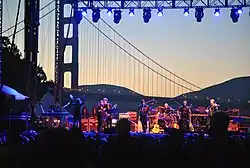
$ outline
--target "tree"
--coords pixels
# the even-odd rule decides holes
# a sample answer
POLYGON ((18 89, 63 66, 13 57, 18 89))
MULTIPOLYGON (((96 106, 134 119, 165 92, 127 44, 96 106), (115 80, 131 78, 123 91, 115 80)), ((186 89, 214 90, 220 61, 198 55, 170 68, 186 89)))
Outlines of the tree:
POLYGON ((45 72, 44 71, 42 66, 38 65, 37 68, 37 76, 39 83, 43 83, 47 81, 47 77, 45 72))
MULTIPOLYGON (((26 93, 26 87, 28 79, 28 62, 24 59, 23 58, 22 54, 16 45, 15 45, 11 47, 11 43, 8 37, 3 37, 2 43, 3 42, 2 62, 3 84, 7 85, 14 88, 22 93, 26 93)), ((40 84, 47 81, 47 77, 46 74, 41 66, 37 66, 37 78, 38 78, 37 82, 37 86, 40 86, 40 84)))

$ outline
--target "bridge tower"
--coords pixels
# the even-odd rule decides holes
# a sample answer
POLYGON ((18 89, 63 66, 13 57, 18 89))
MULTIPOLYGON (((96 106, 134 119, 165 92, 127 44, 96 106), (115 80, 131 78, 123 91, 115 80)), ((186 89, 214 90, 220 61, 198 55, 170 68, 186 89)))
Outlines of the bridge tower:
POLYGON ((61 103, 62 103, 62 96, 64 84, 64 73, 67 72, 71 72, 71 88, 77 88, 78 86, 78 40, 79 42, 78 35, 78 22, 76 17, 78 8, 78 1, 76 0, 56 0, 55 3, 56 7, 55 8, 55 59, 55 86, 54 95, 57 100, 61 103), (65 50, 68 45, 72 48, 71 60, 73 61, 70 63, 66 63, 64 62, 64 58, 65 50), (67 5, 72 5, 71 11, 69 17, 65 17, 64 10, 64 6, 67 5), (69 35, 69 31, 73 29, 72 36, 73 37, 68 37, 69 35), (65 28, 66 26, 66 30, 65 32, 65 28))
POLYGON ((25 8, 24 29, 25 33, 24 42, 24 57, 28 64, 27 70, 28 74, 28 79, 26 87, 26 89, 27 95, 31 98, 30 103, 34 105, 36 102, 36 79, 37 81, 36 74, 37 62, 38 48, 38 44, 39 24, 39 16, 40 0, 25 0, 25 8))

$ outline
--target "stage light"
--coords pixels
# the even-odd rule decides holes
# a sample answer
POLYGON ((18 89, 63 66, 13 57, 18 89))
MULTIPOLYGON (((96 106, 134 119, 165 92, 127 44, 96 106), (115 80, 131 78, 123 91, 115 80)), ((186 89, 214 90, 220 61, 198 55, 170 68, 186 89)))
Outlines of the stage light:
POLYGON ((219 16, 220 14, 220 9, 218 8, 216 8, 214 12, 215 17, 216 16, 219 16))
POLYGON ((151 9, 147 8, 143 9, 143 19, 145 23, 148 23, 151 18, 151 9))
POLYGON ((157 16, 158 15, 159 16, 163 16, 163 9, 162 8, 158 8, 157 16))
POLYGON ((81 24, 80 23, 83 17, 83 12, 79 10, 78 9, 75 13, 75 17, 77 24, 81 24))
POLYGON ((233 23, 237 23, 240 15, 238 12, 238 9, 234 8, 232 8, 231 11, 230 16, 232 20, 233 23))
POLYGON ((113 15, 114 19, 113 18, 114 23, 119 24, 120 21, 122 16, 121 15, 122 11, 120 10, 115 10, 114 13, 114 17, 113 15))
POLYGON ((93 8, 92 11, 92 21, 95 23, 97 23, 100 18, 100 9, 98 8, 93 8))
POLYGON ((83 9, 82 14, 82 16, 85 16, 83 17, 87 16, 87 9, 83 9))
POLYGON ((195 10, 195 17, 197 22, 201 22, 204 16, 204 9, 201 7, 196 7, 195 10))
POLYGON ((242 14, 243 12, 243 11, 242 7, 238 7, 238 14, 242 14))
POLYGON ((134 16, 134 8, 131 8, 129 11, 129 16, 134 16))
POLYGON ((110 16, 112 15, 112 9, 110 7, 107 12, 107 15, 110 16))
POLYGON ((189 8, 185 8, 184 11, 184 16, 188 16, 189 14, 189 8))

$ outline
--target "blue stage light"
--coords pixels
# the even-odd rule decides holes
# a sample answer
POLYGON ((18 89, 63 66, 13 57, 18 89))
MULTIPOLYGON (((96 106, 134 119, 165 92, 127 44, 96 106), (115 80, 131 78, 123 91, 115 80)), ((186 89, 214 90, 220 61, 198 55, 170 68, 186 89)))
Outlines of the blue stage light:
POLYGON ((243 11, 242 7, 238 7, 238 14, 242 14, 243 12, 243 11))
POLYGON ((200 23, 202 20, 204 16, 204 9, 201 7, 196 7, 195 10, 195 15, 196 21, 200 23))
POLYGON ((218 8, 216 8, 214 12, 215 17, 216 16, 219 16, 220 14, 220 9, 218 8))
POLYGON ((129 12, 129 16, 134 16, 134 8, 130 8, 129 12))
POLYGON ((115 22, 113 23, 119 24, 120 20, 121 22, 121 18, 122 16, 121 15, 122 11, 120 10, 115 10, 114 12, 114 16, 112 17, 114 17, 113 21, 115 22))
POLYGON ((185 8, 184 11, 184 16, 188 16, 189 14, 189 8, 185 8))
POLYGON ((148 23, 151 18, 151 9, 147 8, 143 9, 143 19, 145 23, 148 23))
POLYGON ((237 23, 240 15, 237 8, 232 8, 231 11, 230 16, 232 20, 233 23, 237 23))
POLYGON ((159 16, 163 16, 163 9, 162 8, 158 8, 157 16, 158 15, 159 16))
POLYGON ((93 8, 92 11, 92 21, 95 23, 97 23, 100 18, 100 9, 98 8, 93 8))
POLYGON ((87 9, 83 9, 82 14, 82 16, 85 16, 83 17, 87 16, 87 9))
POLYGON ((110 7, 107 12, 107 15, 110 16, 112 15, 112 9, 110 7))

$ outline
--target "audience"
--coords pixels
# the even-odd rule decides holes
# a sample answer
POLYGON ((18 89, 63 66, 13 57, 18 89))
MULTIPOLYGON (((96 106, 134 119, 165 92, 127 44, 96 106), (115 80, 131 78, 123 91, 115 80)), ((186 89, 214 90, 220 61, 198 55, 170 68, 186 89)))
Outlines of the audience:
POLYGON ((126 119, 122 119, 117 123, 116 134, 104 138, 97 134, 94 136, 83 135, 79 129, 75 128, 69 131, 62 129, 54 129, 46 130, 38 135, 35 140, 28 141, 24 138, 20 139, 17 135, 15 131, 7 134, 7 141, 3 137, 0 141, 0 168, 7 168, 67 168, 91 168, 106 167, 110 168, 117 167, 137 168, 142 167, 178 167, 225 168, 233 167, 237 168, 246 167, 248 163, 250 144, 250 139, 246 136, 229 136, 227 129, 229 122, 228 116, 223 113, 216 113, 212 119, 212 126, 210 130, 210 136, 195 133, 187 135, 182 132, 175 130, 166 135, 160 136, 151 136, 143 134, 135 135, 130 135, 130 122, 126 119))

